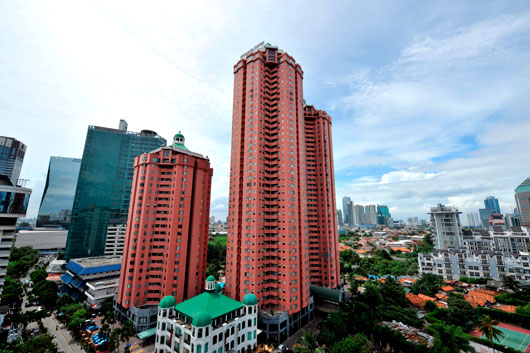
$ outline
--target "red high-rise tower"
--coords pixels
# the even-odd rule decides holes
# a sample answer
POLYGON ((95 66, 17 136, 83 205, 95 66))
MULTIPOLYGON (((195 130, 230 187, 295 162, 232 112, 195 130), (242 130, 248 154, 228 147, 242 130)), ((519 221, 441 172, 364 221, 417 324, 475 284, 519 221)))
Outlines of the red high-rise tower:
POLYGON ((340 268, 338 252, 338 227, 337 223, 332 144, 331 118, 325 111, 317 110, 312 105, 306 105, 304 113, 305 127, 306 157, 306 172, 307 204, 309 239, 309 267, 311 284, 325 287, 336 288, 340 286, 340 268))
POLYGON ((291 56, 274 46, 262 43, 243 55, 234 68, 234 96, 226 271, 226 292, 238 301, 248 293, 253 293, 259 298, 262 326, 268 334, 282 340, 312 317, 313 305, 310 290, 310 283, 336 287, 340 281, 336 245, 337 235, 334 198, 332 162, 330 120, 309 115, 307 130, 304 115, 303 84, 303 71, 291 56), (307 160, 306 136, 312 136, 313 130, 325 130, 326 140, 309 138, 311 161, 307 160), (311 176, 309 183, 325 187, 321 193, 315 194, 313 186, 308 186, 308 172, 311 176), (309 272, 317 268, 324 271, 312 280, 309 272), (326 163, 327 172, 320 172, 321 167, 312 167, 314 163, 326 163), (327 228, 328 210, 331 210, 331 229, 327 228), (315 228, 314 217, 319 219, 316 227, 326 223, 323 229, 315 228), (313 245, 322 239, 317 248, 313 245))
POLYGON ((163 147, 136 157, 135 161, 129 213, 117 302, 124 309, 133 310, 136 318, 138 308, 156 306, 165 295, 172 295, 179 302, 201 293, 206 271, 206 266, 211 180, 213 172, 208 159, 201 155, 190 151, 184 145, 184 136, 180 133, 174 136, 173 146, 163 147))

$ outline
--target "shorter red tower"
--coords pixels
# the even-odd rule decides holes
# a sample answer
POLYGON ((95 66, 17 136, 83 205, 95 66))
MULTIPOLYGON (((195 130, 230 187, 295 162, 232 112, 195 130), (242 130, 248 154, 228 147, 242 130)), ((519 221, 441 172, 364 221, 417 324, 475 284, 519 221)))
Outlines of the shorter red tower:
POLYGON ((116 303, 124 309, 156 306, 164 296, 171 295, 179 302, 193 297, 201 293, 203 280, 206 276, 206 263, 212 170, 208 158, 188 150, 184 144, 184 136, 179 132, 174 138, 173 146, 163 147, 136 157, 134 164, 134 174, 122 265, 122 271, 116 303))

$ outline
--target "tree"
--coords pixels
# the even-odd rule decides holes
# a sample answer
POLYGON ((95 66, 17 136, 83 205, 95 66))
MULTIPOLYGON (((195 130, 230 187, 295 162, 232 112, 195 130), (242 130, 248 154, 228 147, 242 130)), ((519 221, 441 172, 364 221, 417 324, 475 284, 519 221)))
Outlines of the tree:
POLYGON ((361 334, 356 334, 353 336, 349 336, 340 341, 336 343, 330 353, 371 353, 372 351, 370 341, 366 337, 361 334))
POLYGON ((121 328, 121 331, 120 336, 122 341, 127 341, 127 345, 129 342, 129 338, 134 337, 136 334, 136 330, 132 322, 133 321, 127 320, 121 328))
POLYGON ((21 281, 18 279, 7 276, 6 275, 2 295, 2 301, 1 299, 2 304, 12 306, 16 303, 21 303, 23 295, 23 287, 21 281))
POLYGON ((432 296, 437 293, 440 288, 444 285, 444 281, 442 277, 429 273, 423 273, 419 279, 413 284, 412 291, 415 295, 416 294, 422 293, 429 296, 432 296))
POLYGON ((348 334, 351 327, 347 313, 340 311, 331 313, 327 316, 322 325, 322 328, 318 336, 318 342, 325 345, 329 347, 333 346, 335 343, 347 337, 348 334))
POLYGON ((499 341, 504 335, 502 331, 496 326, 500 323, 496 320, 487 315, 484 315, 479 322, 477 327, 480 332, 493 344, 493 340, 499 341))
POLYGON ((504 276, 503 279, 503 286, 511 290, 515 293, 519 291, 520 287, 520 283, 512 277, 510 276, 504 276))
POLYGON ((89 318, 89 314, 87 310, 83 309, 80 309, 76 311, 71 315, 68 325, 67 325, 69 329, 77 334, 78 331, 86 320, 89 318))
POLYGON ((302 336, 298 339, 296 344, 293 348, 295 353, 315 353, 317 349, 318 348, 319 348, 316 338, 310 330, 306 330, 308 331, 304 331, 302 336))
POLYGON ((427 300, 423 307, 425 311, 431 312, 437 308, 436 304, 433 301, 429 300, 427 300))
POLYGON ((457 327, 452 325, 435 324, 431 325, 431 326, 434 331, 434 343, 432 351, 435 353, 460 353, 461 351, 468 352, 474 352, 474 349, 470 346, 469 341, 463 335, 462 331, 457 327))
POLYGON ((465 300, 464 296, 455 293, 451 293, 447 301, 449 309, 449 320, 451 324, 462 327, 470 328, 473 321, 474 314, 474 310, 472 306, 465 300))
POLYGON ((28 339, 24 342, 17 343, 15 347, 15 352, 26 353, 57 353, 58 349, 57 345, 53 340, 53 336, 47 333, 45 334, 39 335, 28 339))
POLYGON ((49 281, 44 280, 39 282, 35 284, 33 288, 32 293, 41 304, 47 308, 51 310, 56 308, 58 299, 57 292, 58 294, 58 287, 56 283, 49 281))
POLYGON ((32 272, 31 271, 30 277, 31 281, 35 284, 42 281, 46 280, 47 276, 47 274, 46 270, 42 269, 39 269, 32 272))

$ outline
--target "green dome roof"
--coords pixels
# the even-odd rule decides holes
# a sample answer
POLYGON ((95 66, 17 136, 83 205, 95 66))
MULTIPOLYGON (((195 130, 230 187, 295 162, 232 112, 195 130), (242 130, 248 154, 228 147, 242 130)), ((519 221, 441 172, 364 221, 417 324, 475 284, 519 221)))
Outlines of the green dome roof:
POLYGON ((178 132, 175 136, 174 134, 174 138, 184 138, 184 135, 179 132, 179 134, 178 132))
POLYGON ((159 304, 159 308, 165 309, 173 307, 176 305, 176 299, 172 296, 168 295, 170 296, 166 296, 163 298, 162 299, 159 304))
POLYGON ((245 295, 243 299, 243 304, 246 305, 256 305, 258 304, 258 300, 256 296, 254 294, 250 293, 246 295, 245 295))
POLYGON ((207 277, 206 281, 211 282, 213 281, 214 282, 216 281, 215 277, 211 275, 207 277))
POLYGON ((194 316, 192 321, 192 325, 196 327, 204 327, 209 326, 212 322, 212 317, 210 313, 205 311, 200 311, 194 316))

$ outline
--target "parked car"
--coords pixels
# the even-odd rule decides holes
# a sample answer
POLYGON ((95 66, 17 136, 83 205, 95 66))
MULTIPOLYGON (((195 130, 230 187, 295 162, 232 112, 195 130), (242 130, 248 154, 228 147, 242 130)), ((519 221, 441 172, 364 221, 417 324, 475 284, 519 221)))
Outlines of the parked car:
POLYGON ((281 352, 283 352, 287 350, 288 349, 287 346, 283 345, 285 344, 281 344, 278 346, 278 350, 281 352))

